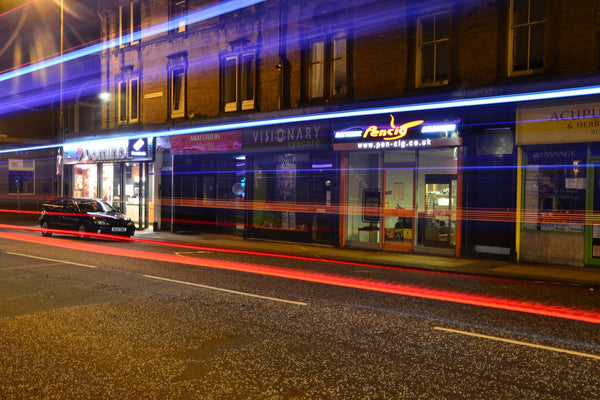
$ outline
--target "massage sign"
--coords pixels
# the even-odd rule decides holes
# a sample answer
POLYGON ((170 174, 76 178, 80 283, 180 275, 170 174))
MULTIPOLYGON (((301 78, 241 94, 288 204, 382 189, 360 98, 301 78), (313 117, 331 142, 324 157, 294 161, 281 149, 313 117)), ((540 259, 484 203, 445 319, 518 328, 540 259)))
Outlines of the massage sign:
POLYGON ((420 149, 436 147, 461 145, 457 129, 458 121, 429 123, 422 119, 400 121, 390 113, 388 125, 382 125, 374 124, 353 126, 334 130, 334 150, 375 150, 398 149, 420 149))

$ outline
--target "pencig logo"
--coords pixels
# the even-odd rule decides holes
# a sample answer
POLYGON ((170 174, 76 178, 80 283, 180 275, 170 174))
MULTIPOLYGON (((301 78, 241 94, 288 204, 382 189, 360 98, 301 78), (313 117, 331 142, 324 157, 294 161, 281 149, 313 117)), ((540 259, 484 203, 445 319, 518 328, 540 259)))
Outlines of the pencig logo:
POLYGON ((400 139, 407 135, 408 129, 423 124, 425 120, 417 120, 409 122, 397 127, 395 124, 394 116, 390 114, 391 120, 389 129, 380 129, 374 125, 367 128, 363 134, 363 138, 371 137, 372 138, 382 138, 387 141, 391 141, 400 139))

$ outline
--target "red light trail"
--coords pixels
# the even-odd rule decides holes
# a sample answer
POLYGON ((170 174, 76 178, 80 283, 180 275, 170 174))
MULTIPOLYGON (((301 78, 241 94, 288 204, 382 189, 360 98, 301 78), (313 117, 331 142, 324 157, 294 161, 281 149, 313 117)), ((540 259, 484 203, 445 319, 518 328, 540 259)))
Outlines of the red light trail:
MULTIPOLYGON (((519 312, 600 324, 600 312, 570 308, 566 308, 562 306, 540 304, 524 301, 461 293, 429 288, 419 287, 392 282, 378 281, 366 279, 311 271, 305 271, 259 264, 211 259, 207 258, 182 256, 138 250, 119 249, 119 256, 202 267, 220 269, 323 284, 419 298, 519 312)), ((84 242, 77 242, 58 239, 37 237, 25 234, 4 232, 0 232, 1 238, 101 254, 110 254, 115 250, 107 246, 84 242)), ((0 225, 1 228, 8 225, 0 225)))

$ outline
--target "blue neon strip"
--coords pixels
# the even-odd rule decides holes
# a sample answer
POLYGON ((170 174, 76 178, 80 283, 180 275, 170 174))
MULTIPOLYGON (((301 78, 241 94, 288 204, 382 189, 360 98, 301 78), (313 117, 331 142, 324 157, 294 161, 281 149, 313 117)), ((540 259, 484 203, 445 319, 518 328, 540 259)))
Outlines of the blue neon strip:
MULTIPOLYGON (((518 102, 524 102, 594 95, 600 94, 600 86, 586 87, 509 95, 466 99, 437 102, 375 108, 371 108, 325 113, 288 117, 232 123, 219 124, 182 129, 138 133, 134 132, 110 139, 133 139, 149 137, 153 138, 178 135, 240 129, 281 124, 286 124, 319 120, 355 117, 388 113, 399 113, 452 108, 480 106, 518 102)), ((33 146, 16 149, 0 150, 0 153, 7 153, 17 151, 26 151, 62 147, 58 144, 33 146)), ((86 142, 107 141, 106 137, 75 142, 68 142, 68 146, 86 142)))

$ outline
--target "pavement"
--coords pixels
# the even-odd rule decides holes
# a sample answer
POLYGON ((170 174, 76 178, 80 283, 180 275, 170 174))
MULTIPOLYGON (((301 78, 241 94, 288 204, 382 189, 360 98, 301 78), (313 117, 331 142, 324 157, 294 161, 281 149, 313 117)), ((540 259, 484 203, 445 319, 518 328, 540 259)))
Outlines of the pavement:
MULTIPOLYGON (((387 251, 339 248, 325 245, 277 241, 258 239, 246 239, 233 235, 204 233, 192 234, 173 233, 166 231, 154 231, 150 228, 136 232, 134 238, 202 246, 298 256, 329 260, 335 260, 353 263, 363 263, 387 266, 440 271, 454 273, 496 277, 578 285, 594 288, 600 288, 600 267, 581 267, 546 264, 520 263, 494 259, 459 258, 387 251)), ((8 221, 5 215, 0 220, 0 224, 25 226, 39 228, 37 218, 20 218, 8 221)))

